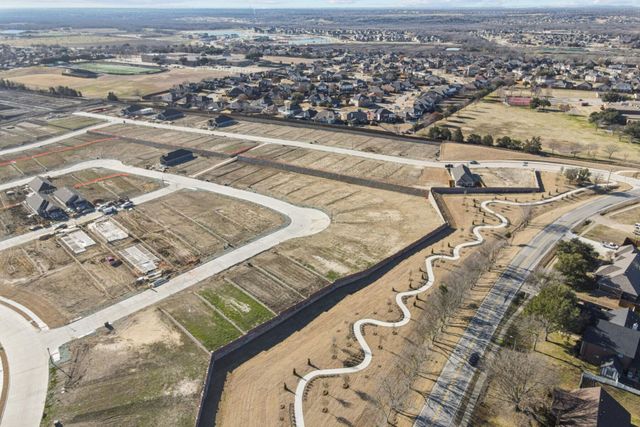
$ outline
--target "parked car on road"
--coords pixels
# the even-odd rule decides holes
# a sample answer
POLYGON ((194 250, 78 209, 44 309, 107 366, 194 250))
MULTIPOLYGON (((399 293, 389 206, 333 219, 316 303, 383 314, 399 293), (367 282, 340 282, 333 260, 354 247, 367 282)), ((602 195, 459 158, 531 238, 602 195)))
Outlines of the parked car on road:
POLYGON ((477 366, 478 363, 480 359, 480 354, 477 352, 475 352, 471 354, 468 360, 469 365, 473 366, 473 367, 477 366))

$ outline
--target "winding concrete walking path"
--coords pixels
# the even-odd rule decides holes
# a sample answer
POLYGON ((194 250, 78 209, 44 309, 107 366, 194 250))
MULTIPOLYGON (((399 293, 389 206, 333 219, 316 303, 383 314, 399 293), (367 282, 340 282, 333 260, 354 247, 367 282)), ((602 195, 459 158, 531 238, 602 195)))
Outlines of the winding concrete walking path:
POLYGON ((500 223, 496 225, 479 225, 474 227, 472 231, 476 239, 457 245, 453 250, 452 255, 433 255, 425 258, 426 273, 428 278, 423 286, 415 290, 401 292, 396 295, 395 301, 402 313, 402 317, 399 321, 391 322, 368 318, 361 319, 355 322, 353 326, 354 335, 364 354, 364 358, 358 365, 351 367, 315 370, 308 373, 300 379, 296 388, 294 405, 295 425, 299 427, 305 427, 304 414, 304 396, 306 388, 310 382, 319 377, 338 376, 359 372, 367 368, 371 362, 373 357, 372 351, 363 334, 363 326, 370 325, 391 328, 403 327, 411 320, 411 313, 405 303, 407 298, 424 292, 431 288, 435 281, 435 275, 433 269, 434 262, 438 260, 457 261, 460 257, 461 251, 466 248, 482 244, 485 240, 482 234, 482 230, 505 228, 508 224, 508 219, 490 208, 490 204, 501 204, 515 206, 536 206, 553 202, 586 190, 586 188, 580 188, 560 195, 539 201, 518 203, 510 201, 492 200, 481 202, 481 209, 499 219, 500 223))

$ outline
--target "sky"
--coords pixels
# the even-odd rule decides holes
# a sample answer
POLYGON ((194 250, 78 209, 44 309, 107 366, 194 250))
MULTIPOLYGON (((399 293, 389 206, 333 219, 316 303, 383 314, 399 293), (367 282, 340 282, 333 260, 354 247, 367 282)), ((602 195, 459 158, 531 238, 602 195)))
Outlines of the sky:
POLYGON ((640 6, 640 0, 395 0, 391 1, 385 0, 235 0, 231 3, 227 0, 0 0, 0 8, 59 8, 82 7, 129 8, 133 7, 144 8, 150 7, 155 8, 276 8, 280 7, 291 8, 359 7, 407 8, 491 8, 501 7, 505 8, 556 7, 554 8, 573 7, 618 6, 640 6))

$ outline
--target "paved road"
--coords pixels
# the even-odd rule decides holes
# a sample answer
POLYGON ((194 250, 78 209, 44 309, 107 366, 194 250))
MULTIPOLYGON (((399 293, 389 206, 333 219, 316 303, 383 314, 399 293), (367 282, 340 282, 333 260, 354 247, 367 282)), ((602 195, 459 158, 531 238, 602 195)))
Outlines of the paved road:
POLYGON ((547 252, 575 225, 598 212, 615 204, 626 201, 631 197, 640 197, 640 190, 636 189, 627 193, 616 193, 596 200, 566 214, 545 228, 525 247, 519 252, 493 287, 483 302, 447 361, 414 426, 418 427, 435 426, 442 427, 455 425, 456 415, 461 405, 462 400, 470 385, 475 369, 467 363, 469 357, 474 351, 483 354, 513 298, 526 278, 536 267, 547 252))
MULTIPOLYGON (((11 308, 0 304, 0 341, 7 353, 8 363, 9 387, 6 407, 1 422, 2 427, 25 426, 39 426, 45 403, 48 379, 48 362, 50 353, 55 360, 60 346, 72 340, 92 333, 107 321, 112 322, 136 312, 160 301, 234 265, 244 261, 285 241, 315 234, 327 228, 331 219, 319 210, 299 207, 264 195, 185 177, 125 165, 116 160, 100 159, 81 163, 52 173, 58 175, 89 168, 100 167, 166 181, 173 187, 198 189, 252 202, 277 211, 288 219, 288 224, 282 228, 239 247, 172 279, 157 289, 145 291, 65 326, 49 330, 37 328, 11 308)), ((22 185, 26 180, 14 181, 13 186, 22 185)), ((11 182, 0 188, 11 188, 11 182)), ((169 191, 161 188, 160 193, 169 191)), ((18 245, 24 242, 16 241, 18 245)))

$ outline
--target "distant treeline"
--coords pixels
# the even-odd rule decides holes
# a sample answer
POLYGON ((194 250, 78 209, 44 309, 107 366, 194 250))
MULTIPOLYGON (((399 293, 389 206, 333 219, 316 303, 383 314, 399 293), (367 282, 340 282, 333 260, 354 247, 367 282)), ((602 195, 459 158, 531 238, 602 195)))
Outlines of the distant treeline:
POLYGON ((0 89, 6 89, 28 91, 32 92, 52 95, 56 96, 75 97, 81 97, 82 93, 79 91, 69 87, 65 86, 61 86, 51 87, 47 90, 48 89, 35 89, 29 88, 25 85, 21 83, 12 81, 7 79, 0 79, 0 89))

